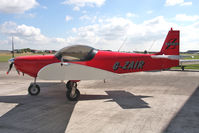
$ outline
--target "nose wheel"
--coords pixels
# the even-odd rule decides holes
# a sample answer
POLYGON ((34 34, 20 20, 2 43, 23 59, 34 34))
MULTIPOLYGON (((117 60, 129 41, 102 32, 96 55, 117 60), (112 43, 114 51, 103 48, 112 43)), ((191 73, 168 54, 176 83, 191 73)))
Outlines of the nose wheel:
POLYGON ((36 84, 36 78, 35 76, 34 83, 30 84, 29 88, 28 89, 28 93, 33 96, 35 96, 39 94, 40 93, 40 89, 39 85, 36 84))
POLYGON ((77 82, 73 81, 68 81, 66 85, 67 90, 66 95, 67 98, 71 101, 78 101, 80 96, 80 92, 77 88, 77 82))
POLYGON ((35 96, 39 94, 40 93, 40 89, 39 85, 35 84, 31 84, 28 89, 29 94, 33 96, 35 96))

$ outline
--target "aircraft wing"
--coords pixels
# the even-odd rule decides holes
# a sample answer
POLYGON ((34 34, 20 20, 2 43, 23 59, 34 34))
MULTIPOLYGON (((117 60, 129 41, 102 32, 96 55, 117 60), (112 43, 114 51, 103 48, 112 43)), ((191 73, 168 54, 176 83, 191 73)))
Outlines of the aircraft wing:
POLYGON ((92 67, 89 66, 72 63, 52 63, 54 64, 50 64, 44 67, 38 72, 38 76, 40 79, 51 80, 91 80, 108 79, 113 78, 119 75, 116 74, 105 70, 104 70, 92 67))

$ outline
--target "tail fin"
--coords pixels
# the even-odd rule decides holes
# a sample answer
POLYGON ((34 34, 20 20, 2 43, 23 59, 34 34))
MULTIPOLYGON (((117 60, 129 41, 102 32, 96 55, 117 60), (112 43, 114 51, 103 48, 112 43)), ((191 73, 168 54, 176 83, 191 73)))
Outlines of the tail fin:
POLYGON ((165 40, 162 48, 160 52, 156 54, 159 55, 163 55, 161 54, 168 55, 179 55, 179 49, 180 39, 179 35, 180 31, 178 30, 173 30, 172 27, 170 31, 169 31, 165 40))

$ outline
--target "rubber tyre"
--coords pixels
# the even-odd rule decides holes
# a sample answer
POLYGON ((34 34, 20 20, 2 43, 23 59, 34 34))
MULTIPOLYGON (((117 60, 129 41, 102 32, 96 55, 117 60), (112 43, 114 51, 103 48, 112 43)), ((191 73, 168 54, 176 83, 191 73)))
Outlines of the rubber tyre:
POLYGON ((72 89, 71 85, 71 81, 68 81, 66 84, 67 91, 68 89, 69 91, 72 89))
POLYGON ((39 94, 40 93, 40 89, 39 85, 35 84, 37 85, 31 84, 28 89, 29 94, 33 96, 35 96, 39 94))
POLYGON ((66 94, 66 98, 67 96, 68 100, 73 101, 78 101, 80 97, 80 91, 77 89, 76 88, 75 95, 76 96, 72 97, 70 96, 71 92, 72 91, 67 91, 66 94))
POLYGON ((184 66, 181 67, 182 71, 184 71, 184 66))
MULTIPOLYGON (((72 85, 71 87, 72 83, 71 82, 73 81, 68 81, 66 84, 67 91, 71 91, 72 89, 72 85)), ((76 82, 72 84, 76 84, 75 85, 77 88, 77 83, 76 82)))

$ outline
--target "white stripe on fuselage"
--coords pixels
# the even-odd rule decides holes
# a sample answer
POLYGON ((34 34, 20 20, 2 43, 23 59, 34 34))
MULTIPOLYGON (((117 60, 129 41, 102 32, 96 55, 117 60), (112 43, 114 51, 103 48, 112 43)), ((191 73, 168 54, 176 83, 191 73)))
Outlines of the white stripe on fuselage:
POLYGON ((115 73, 100 69, 83 65, 71 63, 52 63, 54 64, 50 64, 41 69, 38 73, 38 77, 41 79, 50 80, 100 80, 113 78, 117 76, 117 74, 115 73))

